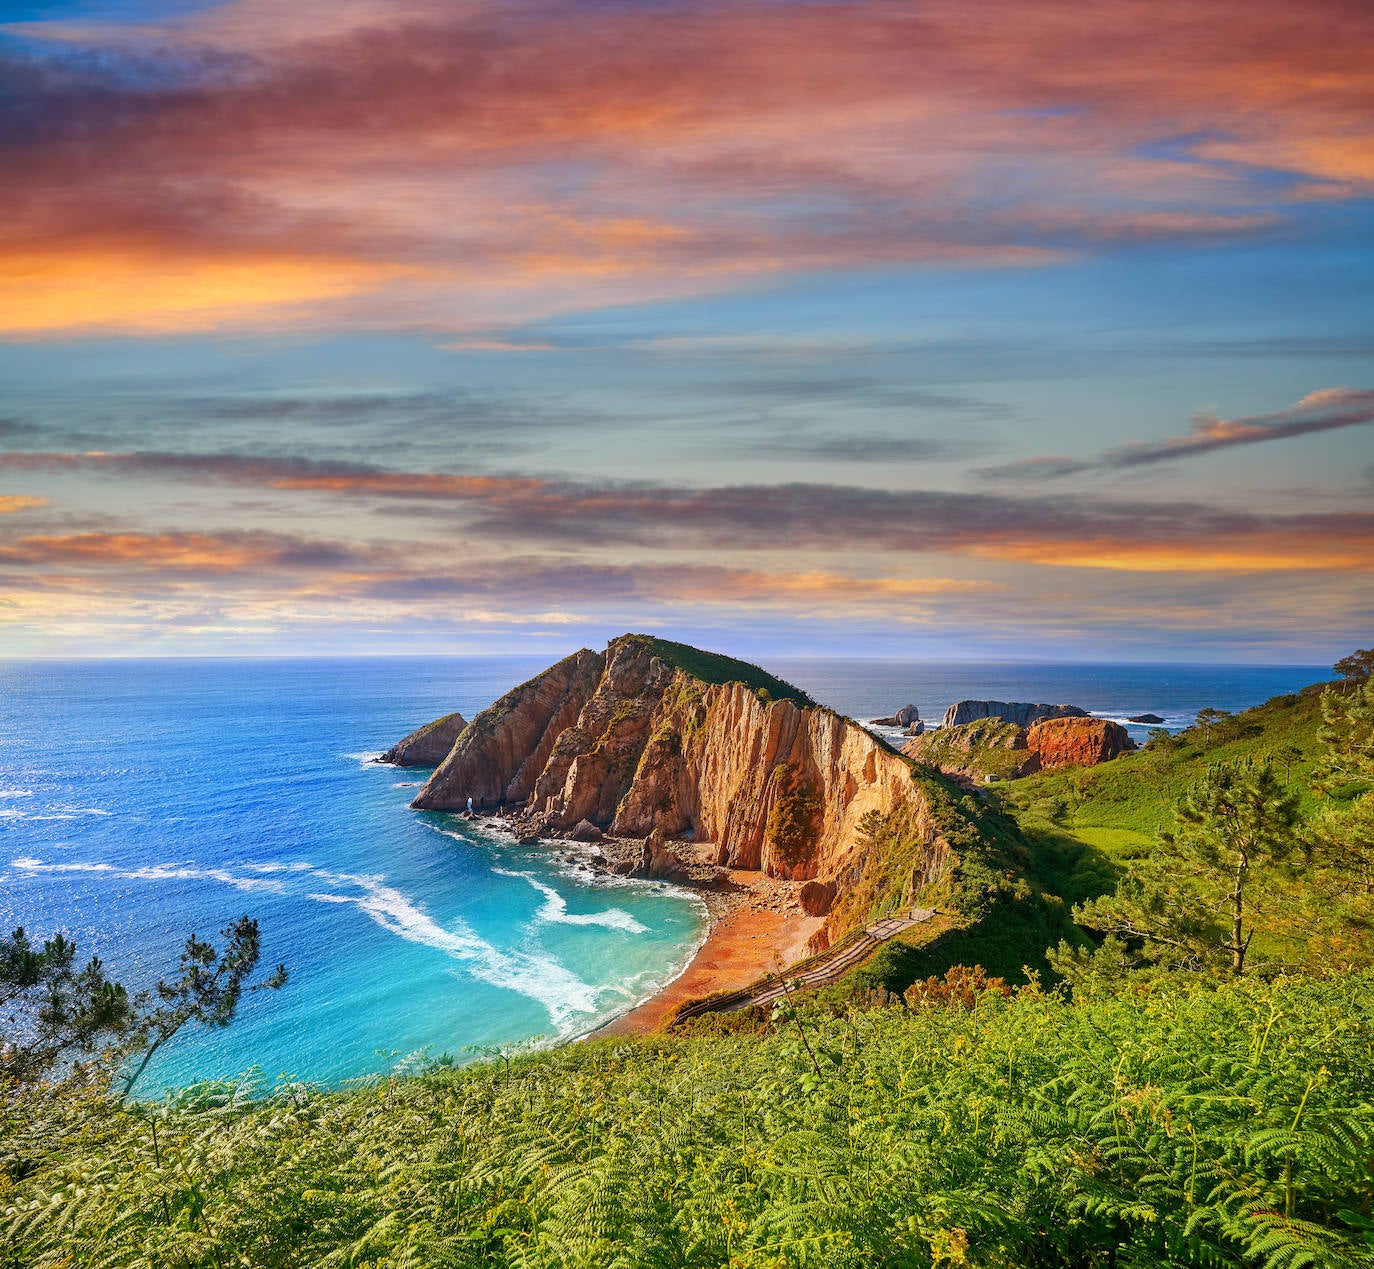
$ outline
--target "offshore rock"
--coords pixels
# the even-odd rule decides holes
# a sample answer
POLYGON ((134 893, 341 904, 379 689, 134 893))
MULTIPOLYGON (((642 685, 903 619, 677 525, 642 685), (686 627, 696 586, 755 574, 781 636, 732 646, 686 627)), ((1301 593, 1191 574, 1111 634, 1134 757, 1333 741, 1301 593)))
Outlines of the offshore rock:
POLYGON ((1165 719, 1153 713, 1146 713, 1134 716, 1131 716, 1129 721, 1133 723, 1157 725, 1165 723, 1165 719))
POLYGON ((949 728, 986 718, 998 718, 1021 727, 1027 727, 1044 718, 1087 717, 1087 711, 1073 705, 977 700, 961 700, 948 708, 942 721, 941 727, 949 728))
POLYGON ((1071 765, 1092 766, 1114 759, 1122 754, 1134 751, 1135 746, 1125 729, 1118 724, 1103 719, 1071 717, 1041 720, 1031 727, 1027 734, 1027 747, 1036 754, 1042 769, 1051 770, 1071 765))
POLYGON ((919 721, 920 717, 918 707, 913 704, 909 704, 896 711, 891 717, 870 719, 870 725, 898 727, 907 727, 919 721))
POLYGON ((427 766, 434 767, 442 763, 467 725, 461 714, 456 712, 444 716, 412 732, 378 757, 375 761, 403 767, 427 766))

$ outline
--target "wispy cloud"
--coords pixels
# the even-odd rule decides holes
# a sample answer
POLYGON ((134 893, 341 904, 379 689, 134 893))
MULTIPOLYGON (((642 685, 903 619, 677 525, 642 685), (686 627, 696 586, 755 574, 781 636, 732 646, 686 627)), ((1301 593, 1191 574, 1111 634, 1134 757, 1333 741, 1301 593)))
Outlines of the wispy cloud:
POLYGON ((1148 572, 1275 571, 1299 568, 1368 571, 1374 564, 1374 513, 1337 511, 1303 514, 1240 510, 1180 501, 1106 500, 1083 495, 966 493, 944 490, 893 490, 820 483, 694 487, 661 483, 560 481, 533 477, 391 471, 380 467, 295 458, 149 453, 0 453, 0 471, 85 472, 231 484, 393 508, 423 509, 471 538, 511 552, 526 544, 565 550, 607 549, 688 552, 869 550, 890 556, 948 554, 1050 566, 1148 572))
POLYGON ((44 498, 26 495, 0 494, 0 515, 9 515, 35 509, 46 505, 47 500, 44 498))
POLYGON ((1374 423, 1374 389, 1325 388, 1311 392, 1291 406, 1269 414, 1224 419, 1213 413, 1198 413, 1193 419, 1190 433, 1156 442, 1136 442, 1110 449, 1095 458, 1082 460, 1049 455, 981 469, 981 474, 998 479, 1054 478, 1098 470, 1125 469, 1178 460, 1237 446, 1245 446, 1374 423))

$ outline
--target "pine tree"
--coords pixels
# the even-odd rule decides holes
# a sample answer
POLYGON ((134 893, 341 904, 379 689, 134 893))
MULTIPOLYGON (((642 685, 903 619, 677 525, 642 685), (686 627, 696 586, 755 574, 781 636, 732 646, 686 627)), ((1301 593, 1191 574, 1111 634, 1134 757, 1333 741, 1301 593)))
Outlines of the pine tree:
POLYGON ((1346 693, 1329 687, 1323 692, 1321 703, 1324 725, 1318 732, 1318 739, 1326 748, 1326 757, 1318 772, 1320 778, 1334 777, 1363 782, 1374 782, 1374 679, 1368 679, 1346 693))
POLYGON ((1075 918, 1083 925, 1142 948, 1150 959, 1190 968, 1216 967, 1236 976, 1243 974, 1254 929, 1256 887, 1265 885, 1254 870, 1282 862, 1295 850, 1298 798, 1276 778, 1270 762, 1217 762, 1186 793, 1175 810, 1176 830, 1162 835, 1154 850, 1125 880, 1116 892, 1075 909, 1075 918))

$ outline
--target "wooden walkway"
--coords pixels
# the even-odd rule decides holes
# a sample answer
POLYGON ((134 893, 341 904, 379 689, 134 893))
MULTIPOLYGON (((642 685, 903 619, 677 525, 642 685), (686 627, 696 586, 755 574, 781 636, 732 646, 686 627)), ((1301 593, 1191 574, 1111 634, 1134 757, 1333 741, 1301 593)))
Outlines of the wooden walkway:
POLYGON ((889 917, 862 930, 854 931, 827 951, 802 961, 749 987, 727 995, 709 997, 684 1006, 676 1015, 674 1024, 706 1013, 736 1011, 756 1005, 768 1005, 783 997, 786 991, 798 987, 817 987, 837 981, 846 971, 867 958, 879 944, 935 915, 934 910, 916 908, 903 917, 889 917), (788 985, 785 990, 780 979, 785 979, 788 985))

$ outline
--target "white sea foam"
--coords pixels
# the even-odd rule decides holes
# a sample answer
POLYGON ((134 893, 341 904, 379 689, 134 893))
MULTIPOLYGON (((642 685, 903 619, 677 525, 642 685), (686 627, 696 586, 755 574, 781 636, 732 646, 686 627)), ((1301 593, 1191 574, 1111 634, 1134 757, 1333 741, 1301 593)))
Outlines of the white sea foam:
POLYGON ((357 888, 362 894, 313 893, 308 896, 322 902, 354 904, 378 925, 402 938, 438 949, 464 963, 471 977, 523 995, 543 1005, 560 1034, 576 1030, 575 1015, 594 1013, 603 990, 586 983, 552 958, 523 952, 503 952, 485 941, 461 920, 455 920, 446 929, 398 890, 385 884, 381 875, 339 874, 316 869, 314 875, 342 889, 357 888))
POLYGON ((20 789, 0 789, 0 800, 6 800, 32 797, 34 793, 30 790, 20 789))
POLYGON ((31 857, 21 857, 11 860, 11 867, 26 873, 111 873, 117 871, 112 864, 92 862, 86 863, 48 864, 31 857))
POLYGON ((107 862, 78 862, 51 864, 28 856, 12 860, 11 867, 25 874, 106 874, 118 879, 153 881, 180 880, 205 880, 214 881, 245 891, 266 891, 280 893, 285 889, 279 882, 263 878, 240 876, 226 869, 197 867, 184 865, 155 865, 136 868, 120 868, 107 862))
POLYGON ((567 901, 556 889, 545 884, 529 873, 496 868, 491 871, 499 875, 520 878, 544 895, 545 901, 536 914, 539 919, 552 923, 586 926, 599 926, 639 934, 647 932, 648 928, 622 909, 614 908, 597 913, 575 914, 567 912, 567 901))
POLYGON ((40 822, 67 821, 87 816, 110 817, 113 813, 105 809, 92 807, 88 808, 59 806, 50 808, 45 812, 34 812, 11 808, 0 809, 0 819, 21 820, 40 822))

